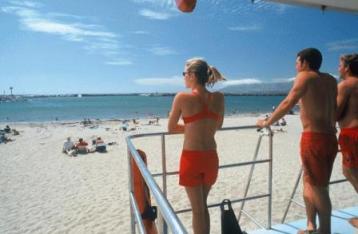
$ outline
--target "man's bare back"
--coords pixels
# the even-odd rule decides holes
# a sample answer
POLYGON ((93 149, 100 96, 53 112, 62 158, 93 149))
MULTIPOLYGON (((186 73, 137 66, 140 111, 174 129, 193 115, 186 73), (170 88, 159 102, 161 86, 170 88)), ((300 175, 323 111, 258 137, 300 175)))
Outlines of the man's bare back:
POLYGON ((358 127, 358 77, 350 76, 341 81, 338 87, 339 91, 338 98, 339 105, 338 114, 337 118, 338 118, 340 128, 351 128, 358 127))
POLYGON ((306 84, 306 90, 300 101, 301 110, 300 115, 303 127, 304 132, 308 131, 315 132, 331 133, 335 133, 336 108, 337 83, 334 77, 326 73, 321 73, 313 71, 305 71, 300 73, 301 78, 306 84))

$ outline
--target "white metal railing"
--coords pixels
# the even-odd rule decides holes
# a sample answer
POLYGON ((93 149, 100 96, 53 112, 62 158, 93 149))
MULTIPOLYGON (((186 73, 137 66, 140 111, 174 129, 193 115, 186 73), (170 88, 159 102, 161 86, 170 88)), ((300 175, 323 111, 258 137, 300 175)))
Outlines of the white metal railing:
MULTIPOLYGON (((126 139, 128 153, 129 175, 129 194, 131 218, 131 233, 135 233, 135 225, 137 222, 140 233, 146 233, 134 194, 133 177, 131 169, 131 158, 133 158, 143 178, 156 202, 160 213, 165 222, 162 223, 162 232, 166 234, 169 228, 172 233, 187 233, 186 229, 178 217, 177 214, 191 211, 191 209, 185 209, 174 211, 167 199, 167 176, 172 175, 177 175, 178 171, 172 172, 167 172, 166 165, 165 136, 173 134, 165 132, 156 133, 138 134, 127 136, 126 139), (131 139, 147 137, 151 137, 155 136, 161 136, 162 166, 162 173, 155 174, 151 174, 136 149, 131 139), (158 176, 163 176, 163 191, 161 191, 154 178, 158 176)), ((238 219, 240 220, 241 213, 245 215, 261 228, 265 228, 264 226, 246 211, 244 209, 245 201, 263 198, 268 198, 268 222, 266 228, 271 229, 272 197, 272 179, 273 133, 270 128, 267 128, 264 133, 260 133, 252 161, 223 165, 219 166, 219 169, 251 165, 249 176, 246 183, 244 197, 239 199, 231 200, 232 203, 242 202, 240 212, 238 219), (267 193, 248 197, 247 196, 255 165, 262 163, 268 163, 268 189, 267 193), (269 136, 269 144, 268 159, 257 160, 259 149, 261 145, 262 136, 269 136)), ((228 127, 220 129, 219 131, 224 131, 250 129, 257 129, 257 126, 241 126, 237 127, 228 127)), ((208 208, 220 206, 220 202, 213 204, 208 204, 208 208)))

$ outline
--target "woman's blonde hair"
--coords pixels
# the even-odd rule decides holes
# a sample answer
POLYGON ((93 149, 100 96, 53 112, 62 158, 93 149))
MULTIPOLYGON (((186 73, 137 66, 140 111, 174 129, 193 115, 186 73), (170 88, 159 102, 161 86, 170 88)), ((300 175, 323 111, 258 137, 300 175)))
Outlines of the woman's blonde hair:
POLYGON ((189 72, 195 73, 199 84, 203 85, 204 86, 206 85, 212 87, 215 83, 219 81, 226 80, 224 76, 214 67, 213 66, 209 66, 205 60, 201 58, 192 58, 188 60, 187 60, 185 65, 186 67, 186 71, 189 72))
POLYGON ((353 76, 358 76, 358 54, 346 54, 348 55, 343 55, 339 58, 343 61, 345 67, 348 67, 353 76))

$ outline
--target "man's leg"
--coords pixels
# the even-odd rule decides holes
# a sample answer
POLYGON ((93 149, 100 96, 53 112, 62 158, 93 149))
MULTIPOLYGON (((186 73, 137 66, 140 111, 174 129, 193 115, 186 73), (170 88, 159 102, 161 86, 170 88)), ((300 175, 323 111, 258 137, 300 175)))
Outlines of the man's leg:
MULTIPOLYGON (((343 173, 344 175, 347 179, 353 186, 357 194, 358 192, 358 169, 356 168, 348 168, 343 166, 343 173)), ((349 223, 356 228, 358 228, 358 217, 354 217, 349 220, 349 223)))
POLYGON ((351 218, 349 221, 350 224, 356 228, 358 228, 358 217, 353 217, 355 218, 351 218))
POLYGON ((356 168, 348 168, 343 166, 343 173, 344 175, 347 179, 353 186, 357 194, 358 192, 358 169, 356 168))
POLYGON ((303 180, 303 185, 304 189, 303 192, 303 196, 305 204, 306 213, 307 217, 307 230, 315 230, 317 229, 316 222, 316 218, 317 210, 314 205, 314 192, 312 187, 308 182, 304 175, 303 180))
POLYGON ((307 230, 316 230, 317 228, 315 217, 318 213, 319 221, 319 233, 326 234, 330 233, 331 229, 331 204, 329 196, 328 187, 320 187, 314 186, 307 182, 307 181, 304 177, 304 198, 306 206, 307 222, 307 230))
POLYGON ((313 200, 314 198, 314 205, 318 213, 319 221, 319 230, 318 228, 319 233, 324 234, 330 234, 331 232, 331 215, 332 209, 331 202, 329 197, 329 193, 328 186, 326 187, 322 187, 312 186, 314 193, 313 200))

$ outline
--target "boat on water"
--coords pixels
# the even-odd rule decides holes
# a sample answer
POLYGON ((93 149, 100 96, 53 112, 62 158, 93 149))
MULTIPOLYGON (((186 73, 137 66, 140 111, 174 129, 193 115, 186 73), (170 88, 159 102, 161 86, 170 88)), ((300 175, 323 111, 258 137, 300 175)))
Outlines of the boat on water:
POLYGON ((0 103, 3 102, 13 102, 26 101, 27 99, 22 96, 14 95, 0 95, 0 103))

